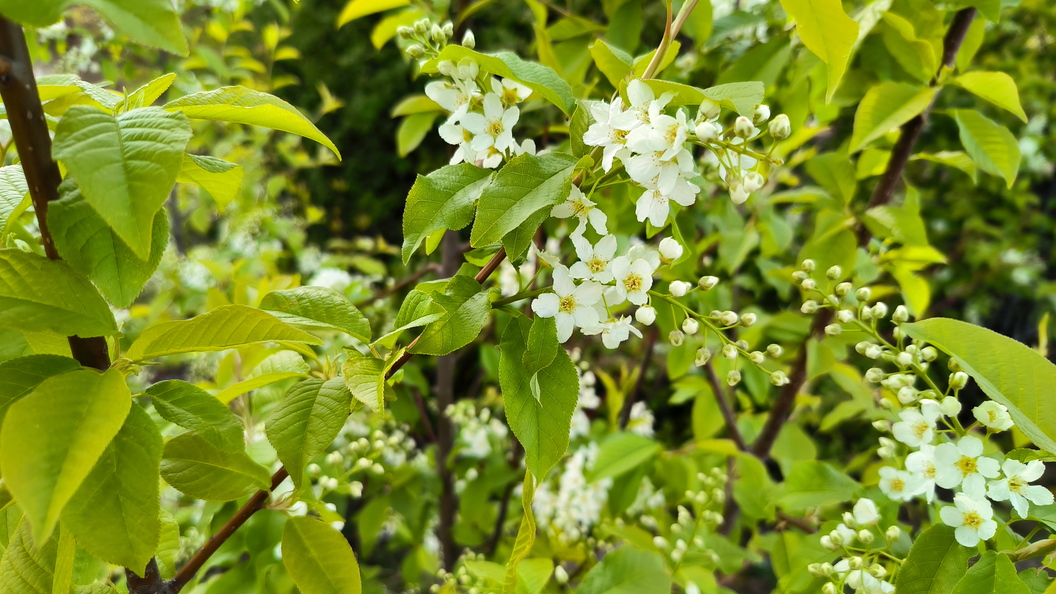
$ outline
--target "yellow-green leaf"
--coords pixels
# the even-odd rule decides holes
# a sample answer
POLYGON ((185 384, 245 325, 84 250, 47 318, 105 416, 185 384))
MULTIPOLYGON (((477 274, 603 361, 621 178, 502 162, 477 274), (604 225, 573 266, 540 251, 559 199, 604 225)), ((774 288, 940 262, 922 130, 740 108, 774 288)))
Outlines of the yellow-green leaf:
POLYGON ((840 0, 781 0, 781 4, 796 22, 797 31, 804 44, 828 66, 827 102, 831 100, 846 70, 853 46, 857 39, 859 24, 845 14, 840 0))
POLYGON ((859 151, 874 140, 905 123, 922 112, 931 102, 936 92, 935 88, 896 82, 887 82, 872 87, 859 104, 855 115, 850 147, 852 153, 859 151))
POLYGON ((361 594, 362 586, 358 564, 354 553, 343 535, 319 520, 303 516, 287 519, 282 536, 282 560, 294 583, 302 594, 361 594))
POLYGON ((978 71, 962 74, 951 81, 976 95, 1012 113, 1024 122, 1028 119, 1020 103, 1017 85, 1009 74, 1002 72, 991 72, 978 71))
POLYGON ((980 169, 988 173, 1002 177, 1006 181, 1007 187, 1011 188, 1018 173, 1021 156, 1020 150, 1015 137, 1007 128, 996 123, 974 110, 954 110, 953 114, 958 124, 961 143, 980 169))
POLYGON ((341 27, 349 22, 368 15, 404 6, 411 5, 410 0, 350 0, 343 9, 337 19, 337 27, 341 27))
POLYGON ((302 486, 304 468, 314 458, 325 451, 338 435, 349 414, 352 396, 340 377, 325 381, 313 378, 294 385, 267 419, 266 424, 267 436, 296 485, 302 486))
POLYGON ((160 469, 161 477, 173 487, 186 495, 208 501, 230 501, 270 487, 270 476, 268 470, 255 462, 244 452, 223 452, 195 433, 186 433, 171 440, 165 445, 160 469))
POLYGON ((212 198, 216 201, 218 209, 222 212, 237 196, 241 189, 244 176, 244 170, 242 166, 213 157, 185 154, 177 180, 180 183, 193 183, 206 190, 212 198))

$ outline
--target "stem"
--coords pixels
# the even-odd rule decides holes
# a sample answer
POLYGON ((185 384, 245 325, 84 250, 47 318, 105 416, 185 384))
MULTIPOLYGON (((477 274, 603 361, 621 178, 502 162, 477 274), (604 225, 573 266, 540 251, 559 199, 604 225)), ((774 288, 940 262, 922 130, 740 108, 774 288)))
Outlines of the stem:
POLYGON ((650 361, 652 357, 659 331, 655 326, 646 336, 644 352, 639 368, 639 374, 634 389, 625 400, 619 416, 619 425, 621 429, 625 429, 629 422, 632 408, 644 384, 644 378, 650 361))
MULTIPOLYGON (((49 202, 60 199, 58 189, 62 179, 58 165, 52 158, 52 142, 40 99, 24 34, 20 25, 0 16, 0 96, 6 109, 14 141, 28 185, 45 253, 50 260, 61 260, 48 226, 47 215, 49 202)), ((72 354, 83 366, 106 371, 110 364, 108 347, 105 338, 69 336, 68 340, 72 354)))
MULTIPOLYGON (((438 358, 436 365, 436 397, 438 408, 436 465, 441 484, 441 492, 439 502, 439 515, 438 536, 441 546, 443 565, 447 571, 453 571, 459 555, 453 533, 458 507, 458 498, 455 492, 455 479, 448 462, 454 447, 456 429, 446 410, 455 403, 455 370, 457 362, 457 354, 452 353, 438 358)), ((443 249, 441 269, 441 276, 450 277, 457 273, 461 258, 458 232, 448 230, 443 239, 443 249)))
POLYGON ((742 436, 736 423, 736 419, 729 401, 726 397, 726 394, 710 360, 704 366, 705 374, 713 391, 731 439, 740 451, 748 451, 748 447, 742 436))

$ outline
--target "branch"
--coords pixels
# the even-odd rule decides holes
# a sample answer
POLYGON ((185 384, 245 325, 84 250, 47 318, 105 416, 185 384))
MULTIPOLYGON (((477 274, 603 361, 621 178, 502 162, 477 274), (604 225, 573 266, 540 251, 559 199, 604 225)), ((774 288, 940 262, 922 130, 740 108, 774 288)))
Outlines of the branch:
MULTIPOLYGON (((806 381, 807 345, 805 340, 794 363, 789 383, 784 386, 772 408, 762 431, 753 444, 753 452, 762 459, 767 459, 780 430, 790 414, 796 396, 806 381)), ((888 203, 893 196, 894 189, 903 173, 931 109, 930 104, 922 114, 904 124, 888 165, 869 202, 869 208, 888 203)), ((944 68, 949 68, 952 64, 976 13, 976 8, 966 8, 956 13, 945 37, 943 62, 932 81, 934 87, 944 68)), ((808 339, 823 336, 824 327, 830 323, 834 314, 827 308, 816 315, 808 339)), ((865 227, 859 223, 858 232, 858 243, 860 247, 868 244, 871 235, 865 227)))
MULTIPOLYGON (((441 547, 443 566, 448 571, 453 571, 459 556, 454 536, 454 526, 458 509, 458 498, 455 492, 455 478, 449 465, 449 459, 454 448, 456 428, 447 413, 447 408, 455 403, 455 374, 457 362, 457 355, 452 353, 438 358, 436 364, 436 397, 438 408, 436 465, 441 484, 441 491, 439 501, 439 520, 437 534, 441 547)), ((457 272, 461 259, 458 232, 448 230, 443 237, 442 276, 451 277, 457 272)))
MULTIPOLYGON (((24 34, 20 25, 0 16, 0 96, 6 109, 14 141, 28 185, 45 253, 50 260, 61 260, 46 221, 49 202, 59 200, 58 188, 63 180, 57 164, 52 158, 52 142, 40 99, 24 34)), ((71 336, 67 338, 73 355, 82 366, 105 370, 110 366, 108 347, 103 337, 83 337, 71 336)))
POLYGON ((713 391, 731 439, 736 445, 739 451, 748 452, 748 447, 742 436, 736 423, 736 419, 733 412, 724 390, 711 362, 709 360, 704 366, 705 373, 713 391))
POLYGON ((619 423, 620 429, 625 429, 629 422, 632 408, 644 384, 644 378, 650 361, 651 361, 658 335, 658 329, 654 327, 646 336, 644 353, 639 368, 639 374, 634 389, 624 401, 619 417, 619 423))

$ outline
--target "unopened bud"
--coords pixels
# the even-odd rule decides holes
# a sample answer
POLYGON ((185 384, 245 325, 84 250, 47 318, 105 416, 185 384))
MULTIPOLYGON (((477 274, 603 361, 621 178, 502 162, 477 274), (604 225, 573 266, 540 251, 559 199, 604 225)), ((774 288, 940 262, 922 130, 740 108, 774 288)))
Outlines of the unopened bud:
POLYGON ((707 291, 715 287, 719 282, 718 277, 714 276, 704 276, 699 279, 698 283, 698 287, 703 291, 707 291))
POLYGON ((783 348, 778 344, 769 344, 766 350, 769 356, 775 358, 780 357, 783 353, 783 348))
POLYGON ((690 287, 689 283, 684 282, 676 280, 671 282, 669 286, 669 290, 672 296, 676 297, 680 297, 684 296, 690 287))
POLYGON ((858 289, 855 293, 856 298, 860 301, 865 302, 869 301, 871 294, 871 289, 868 287, 863 287, 858 289))
POLYGON ((884 380, 885 375, 884 371, 879 368, 874 367, 867 370, 865 374, 865 379, 872 383, 879 383, 884 380))
POLYGON ((881 420, 877 420, 872 423, 872 425, 877 431, 882 432, 886 432, 890 431, 891 425, 889 421, 881 420))
POLYGON ((414 23, 414 29, 417 34, 422 35, 426 34, 429 29, 429 19, 423 19, 414 23))
POLYGON ((897 354, 895 360, 896 364, 902 367, 907 367, 912 364, 914 359, 913 355, 904 351, 897 354))
POLYGON ((696 352, 694 363, 697 367, 705 365, 710 359, 712 355, 711 351, 705 347, 700 347, 696 352))
POLYGON ((691 335, 696 334, 699 328, 699 324, 697 320, 692 318, 686 318, 682 324, 682 329, 687 335, 691 335))
POLYGON ((731 344, 727 344, 722 348, 721 352, 723 357, 730 360, 736 359, 738 352, 737 347, 731 344))
POLYGON ((725 326, 732 326, 738 323, 739 317, 736 312, 731 311, 727 310, 722 313, 720 317, 720 322, 725 326))
POLYGON ((709 99, 704 99, 699 107, 698 117, 707 120, 714 120, 718 118, 721 112, 721 109, 719 104, 709 99))
POLYGON ((749 359, 753 364, 760 365, 765 361, 765 356, 763 352, 759 351, 752 351, 749 355, 749 359))
POLYGON ((882 302, 879 302, 872 307, 872 315, 877 319, 882 319, 886 316, 888 312, 888 308, 886 304, 882 302))
POLYGON ((872 564, 868 570, 869 574, 878 579, 881 579, 887 575, 887 571, 885 567, 877 563, 872 564))
POLYGON ((843 272, 841 266, 835 265, 829 268, 826 272, 826 277, 832 280, 837 280, 842 277, 843 272))
POLYGON ((682 256, 684 251, 683 247, 678 241, 668 236, 659 242, 658 249, 662 262, 669 264, 682 256))
MULTIPOLYGON (((837 594, 837 588, 835 584, 831 582, 827 582, 823 585, 821 590, 822 594, 837 594)), ((839 547, 835 547, 829 550, 834 550, 839 547)))
POLYGON ((714 124, 708 121, 701 121, 695 125, 694 129, 697 139, 701 142, 706 143, 715 140, 717 137, 719 132, 714 124))
POLYGON ((674 346, 682 346, 685 336, 683 332, 679 330, 675 330, 670 332, 668 338, 670 343, 674 346))
POLYGON ((635 313, 635 319, 640 323, 647 326, 651 325, 655 321, 656 315, 656 309, 650 306, 642 306, 637 309, 635 313))
POLYGON ((737 385, 741 380, 741 373, 737 370, 731 370, 727 375, 727 384, 732 387, 737 385))
POLYGON ((789 119, 786 114, 778 114, 770 123, 768 129, 771 136, 776 140, 783 140, 787 138, 791 135, 791 128, 789 119))
POLYGON ((414 28, 407 26, 402 26, 397 29, 397 35, 400 37, 405 39, 409 37, 414 34, 414 28))
POLYGON ((874 360, 880 357, 883 353, 883 349, 878 345, 870 345, 866 350, 864 354, 867 357, 874 360))
MULTIPOLYGON (((833 542, 830 535, 823 535, 820 540, 820 543, 824 549, 835 551, 840 546, 833 542)), ((836 592, 834 588, 830 590, 833 594, 836 592)), ((825 585, 831 585, 830 583, 825 585)))
POLYGON ((868 545, 872 543, 874 539, 872 532, 867 529, 863 529, 858 532, 858 538, 863 544, 868 545))
POLYGON ((935 348, 928 346, 921 349, 920 353, 921 357, 924 361, 929 362, 933 361, 937 358, 938 354, 935 348))
POLYGON ((835 294, 842 297, 849 295, 853 287, 852 283, 846 282, 838 283, 834 289, 835 294))
POLYGON ((567 583, 569 579, 569 575, 562 565, 556 565, 554 572, 554 578, 557 583, 562 585, 567 583))
POLYGON ((901 529, 896 525, 892 525, 887 529, 885 533, 885 537, 888 542, 894 542, 900 539, 901 533, 901 529))
POLYGON ((806 259, 801 262, 801 269, 809 273, 814 271, 816 265, 814 260, 810 259, 806 259))
POLYGON ((896 323, 903 323, 909 321, 909 314, 907 308, 903 305, 898 305, 895 309, 892 317, 892 321, 896 323))
POLYGON ((740 316, 740 323, 746 327, 750 327, 756 323, 757 319, 756 314, 752 313, 745 313, 740 316))
POLYGON ((805 314, 812 314, 816 312, 818 308, 818 304, 813 300, 807 300, 802 304, 801 308, 801 312, 805 314))
POLYGON ((813 279, 807 278, 801 284, 802 289, 806 291, 811 291, 816 288, 816 284, 813 279))
POLYGON ((468 49, 475 49, 475 37, 471 31, 467 30, 463 37, 461 44, 464 47, 468 49))
POLYGON ((753 124, 760 124, 770 119, 771 111, 768 105, 762 104, 755 107, 753 114, 753 124))
POLYGON ((853 310, 845 309, 837 312, 837 319, 839 322, 844 324, 849 323, 854 320, 855 314, 853 310))
POLYGON ((750 138, 753 134, 755 129, 750 119, 743 116, 741 116, 736 119, 734 126, 734 131, 737 136, 744 139, 750 138))
POLYGON ((746 174, 743 179, 743 186, 746 191, 750 193, 757 191, 765 185, 765 179, 760 173, 752 171, 746 174))
POLYGON ((955 397, 949 396, 940 401, 940 412, 944 415, 950 417, 957 416, 961 411, 962 405, 955 397))
POLYGON ((968 384, 969 377, 964 371, 958 371, 950 375, 949 384, 953 390, 959 390, 964 388, 968 384))
POLYGON ((771 373, 769 378, 771 383, 776 386, 782 386, 788 384, 790 380, 784 372, 780 370, 778 370, 771 373))
POLYGON ((424 49, 421 45, 417 44, 413 44, 407 48, 406 52, 413 58, 417 59, 423 57, 425 53, 424 49))
POLYGON ((840 335, 842 331, 842 327, 838 324, 830 324, 825 327, 825 334, 829 336, 836 336, 840 335))

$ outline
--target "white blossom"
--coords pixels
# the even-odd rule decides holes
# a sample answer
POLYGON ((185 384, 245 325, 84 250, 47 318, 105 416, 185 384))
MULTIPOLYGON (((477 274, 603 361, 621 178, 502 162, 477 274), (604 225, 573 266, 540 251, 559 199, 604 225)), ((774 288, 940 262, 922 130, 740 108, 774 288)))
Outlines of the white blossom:
POLYGON ((1017 514, 1022 518, 1026 518, 1028 514, 1029 502, 1038 505, 1051 505, 1054 501, 1053 494, 1046 487, 1028 484, 1041 477, 1045 470, 1043 461, 1035 460, 1025 463, 1009 458, 1005 460, 1001 467, 1004 477, 998 480, 992 480, 988 482, 988 496, 995 501, 1010 501, 1017 514))
POLYGON ((578 279, 585 279, 597 281, 601 283, 610 283, 613 279, 610 264, 618 247, 615 235, 605 235, 594 246, 581 235, 573 235, 572 239, 577 255, 580 260, 571 266, 570 271, 572 277, 578 279))
POLYGON ((1003 431, 1007 430, 1013 426, 1013 422, 1006 407, 996 402, 988 400, 973 409, 973 415, 981 424, 990 429, 996 431, 1003 431))
POLYGON ((597 208, 595 203, 586 197, 578 187, 573 185, 569 195, 564 202, 556 205, 551 209, 551 216, 558 218, 566 218, 575 217, 579 219, 578 227, 573 231, 573 235, 582 235, 588 223, 598 234, 603 235, 607 234, 607 217, 604 212, 597 208))
POLYGON ((990 503, 986 500, 981 498, 977 499, 959 492, 955 497, 953 506, 945 506, 940 511, 940 517, 945 524, 955 528, 955 539, 963 546, 975 548, 981 540, 988 540, 996 534, 997 524, 992 518, 993 513, 990 503))
POLYGON ((984 444, 978 438, 971 436, 961 437, 956 443, 944 443, 935 447, 936 483, 941 487, 951 489, 960 485, 963 492, 972 499, 981 499, 986 495, 986 478, 996 478, 999 473, 999 463, 994 459, 982 456, 984 444))
POLYGON ((632 261, 628 256, 621 256, 614 259, 611 265, 612 273, 616 282, 615 288, 617 296, 621 299, 625 299, 636 305, 645 305, 649 299, 647 293, 652 286, 652 275, 655 269, 650 263, 643 258, 639 258, 632 261))
POLYGON ((562 266, 554 269, 553 277, 554 283, 554 293, 546 293, 534 299, 531 306, 533 311, 541 317, 555 317, 558 341, 564 343, 571 335, 574 327, 593 328, 599 323, 598 310, 593 307, 602 297, 602 285, 592 281, 587 281, 576 286, 567 269, 562 266))

